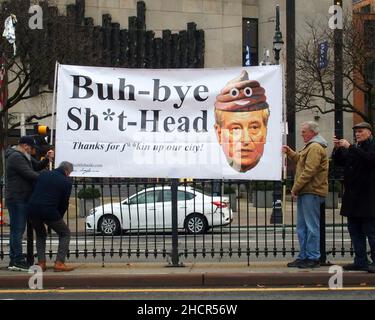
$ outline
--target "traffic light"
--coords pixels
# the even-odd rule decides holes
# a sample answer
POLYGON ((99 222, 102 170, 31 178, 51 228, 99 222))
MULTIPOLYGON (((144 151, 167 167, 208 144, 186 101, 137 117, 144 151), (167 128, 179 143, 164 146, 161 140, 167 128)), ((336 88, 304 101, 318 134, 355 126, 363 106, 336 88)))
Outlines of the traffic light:
POLYGON ((50 130, 48 126, 40 125, 34 125, 34 133, 42 136, 45 136, 49 134, 50 130))

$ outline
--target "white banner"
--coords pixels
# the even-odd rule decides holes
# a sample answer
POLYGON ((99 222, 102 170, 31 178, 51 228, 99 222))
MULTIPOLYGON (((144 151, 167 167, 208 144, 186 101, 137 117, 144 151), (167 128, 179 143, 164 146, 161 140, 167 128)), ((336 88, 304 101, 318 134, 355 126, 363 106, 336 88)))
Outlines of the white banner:
POLYGON ((60 65, 58 72, 56 136, 56 162, 67 161, 74 163, 73 177, 123 177, 229 179, 280 180, 282 163, 281 149, 282 141, 282 70, 280 66, 247 67, 223 69, 186 69, 160 70, 105 68, 60 65))

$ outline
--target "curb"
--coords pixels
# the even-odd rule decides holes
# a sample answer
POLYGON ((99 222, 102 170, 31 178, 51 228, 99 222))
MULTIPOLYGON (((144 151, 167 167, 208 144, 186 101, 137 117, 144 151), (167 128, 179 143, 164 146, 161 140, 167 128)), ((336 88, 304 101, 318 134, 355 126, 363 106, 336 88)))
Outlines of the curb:
MULTIPOLYGON (((205 273, 183 274, 153 274, 111 275, 77 275, 59 274, 45 275, 43 278, 43 287, 46 289, 94 288, 169 288, 204 287, 265 287, 286 286, 318 286, 327 287, 329 279, 333 275, 310 272, 308 273, 235 273, 230 274, 226 273, 205 273)), ((361 272, 349 272, 343 274, 343 286, 375 286, 375 275, 361 272)), ((31 274, 28 275, 0 276, 0 289, 29 289, 28 284, 31 274)))

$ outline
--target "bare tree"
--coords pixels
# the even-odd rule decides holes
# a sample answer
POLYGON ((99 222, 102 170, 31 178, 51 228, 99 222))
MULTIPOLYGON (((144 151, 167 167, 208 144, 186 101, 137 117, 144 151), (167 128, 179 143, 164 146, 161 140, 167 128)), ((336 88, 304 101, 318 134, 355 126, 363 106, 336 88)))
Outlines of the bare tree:
POLYGON ((316 22, 307 23, 307 27, 310 37, 305 39, 300 37, 296 52, 296 111, 316 109, 323 114, 331 113, 335 111, 335 103, 344 112, 350 112, 358 115, 368 122, 374 125, 375 104, 374 97, 374 81, 368 72, 368 64, 371 59, 375 58, 373 45, 375 36, 373 28, 363 28, 367 22, 365 16, 358 14, 345 14, 343 23, 342 36, 342 63, 344 91, 344 95, 342 101, 335 101, 334 89, 335 70, 333 50, 335 43, 335 36, 334 31, 329 28, 327 22, 320 24, 316 22), (319 65, 319 44, 325 41, 328 42, 329 51, 327 57, 327 66, 323 68, 319 65), (353 94, 355 91, 363 93, 363 96, 367 98, 367 104, 364 110, 360 106, 353 104, 353 94))
MULTIPOLYGON (((137 0, 137 16, 129 16, 129 29, 121 29, 120 23, 112 23, 111 14, 102 14, 102 25, 94 25, 94 19, 90 17, 85 17, 85 0, 76 0, 72 3, 66 5, 66 15, 59 14, 56 4, 56 0, 34 0, 32 4, 37 4, 42 7, 43 17, 43 29, 34 29, 29 27, 29 20, 33 14, 29 14, 30 1, 22 0, 0 0, 0 26, 4 26, 4 21, 11 14, 16 15, 18 21, 16 27, 16 42, 17 52, 14 56, 13 48, 5 39, 1 38, 0 43, 0 56, 3 58, 7 76, 6 85, 0 86, 0 96, 9 87, 13 88, 0 113, 0 150, 5 147, 4 142, 7 130, 16 128, 21 124, 16 120, 11 124, 3 118, 8 114, 12 117, 12 108, 21 101, 46 93, 52 92, 53 86, 55 65, 56 61, 64 64, 115 67, 160 68, 178 68, 182 67, 199 68, 204 67, 204 30, 196 30, 196 23, 187 23, 188 30, 183 30, 178 33, 171 34, 170 30, 163 30, 163 39, 156 37, 153 31, 146 31, 145 16, 145 3, 137 0)), ((26 124, 52 116, 45 108, 41 113, 29 115, 26 119, 26 124)), ((0 162, 0 171, 2 166, 0 162)))
MULTIPOLYGON (((43 8, 43 29, 33 29, 29 27, 29 20, 31 16, 29 12, 30 2, 23 0, 10 0, 1 2, 0 17, 0 25, 4 26, 5 19, 13 14, 17 17, 16 30, 16 54, 14 50, 13 45, 9 44, 3 36, 0 41, 0 51, 2 63, 5 69, 5 77, 0 90, 0 96, 5 92, 10 95, 5 99, 3 107, 0 111, 0 119, 1 147, 6 147, 6 138, 8 130, 19 127, 20 123, 16 122, 9 126, 6 116, 11 114, 11 109, 21 101, 46 93, 52 93, 55 65, 56 61, 74 64, 76 62, 72 56, 72 45, 80 42, 81 47, 85 45, 85 40, 81 32, 82 19, 78 20, 76 10, 68 12, 67 16, 59 15, 57 7, 50 6, 48 0, 37 2, 43 8)), ((36 120, 40 120, 52 116, 44 110, 41 114, 33 114, 26 117, 26 124, 36 120)))
MULTIPOLYGON (((0 25, 4 26, 4 21, 10 14, 14 14, 17 18, 16 31, 16 53, 14 55, 13 46, 9 44, 5 38, 1 39, 1 53, 6 73, 6 79, 5 83, 0 90, 10 92, 0 113, 1 120, 19 102, 36 96, 43 93, 48 93, 52 92, 54 65, 55 61, 61 61, 66 56, 68 35, 63 28, 58 31, 59 23, 57 8, 48 6, 48 1, 39 2, 43 9, 43 29, 34 29, 29 28, 29 20, 31 16, 28 12, 30 5, 29 1, 15 0, 2 2, 0 14, 0 25), (12 91, 7 89, 12 87, 12 91)), ((51 114, 46 114, 40 115, 32 115, 25 120, 30 121, 37 118, 41 119, 49 117, 51 114)), ((0 128, 2 134, 8 128, 0 128)), ((11 128, 15 128, 20 123, 15 123, 11 128)), ((4 124, 7 127, 8 123, 4 124)))

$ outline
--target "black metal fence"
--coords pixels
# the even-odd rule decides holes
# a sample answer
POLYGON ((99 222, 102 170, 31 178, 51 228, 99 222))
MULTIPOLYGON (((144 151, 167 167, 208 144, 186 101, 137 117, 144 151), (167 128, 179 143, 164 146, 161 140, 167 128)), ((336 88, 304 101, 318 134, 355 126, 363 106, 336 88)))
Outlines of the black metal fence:
MULTIPOLYGON (((174 180, 168 181, 145 181, 110 179, 75 179, 71 196, 69 208, 64 218, 72 233, 68 259, 79 261, 124 261, 147 261, 160 259, 176 266, 187 260, 205 261, 209 259, 216 261, 231 261, 235 259, 249 263, 258 259, 267 260, 280 257, 293 258, 299 251, 296 232, 296 204, 288 192, 284 205, 281 200, 281 182, 267 182, 196 180, 191 182, 174 180)), ((330 180, 330 193, 321 209, 321 246, 322 262, 331 257, 353 255, 353 250, 346 226, 346 220, 339 215, 340 199, 342 193, 341 180, 330 180)), ((9 251, 9 219, 7 209, 3 210, 5 223, 0 225, 0 260, 8 259, 9 251)), ((30 262, 34 257, 33 231, 29 227, 24 249, 30 262)), ((58 239, 53 232, 49 234, 47 246, 49 256, 52 260, 57 252, 58 239)), ((293 183, 288 179, 285 183, 287 191, 293 183)), ((5 191, 1 185, 1 195, 5 191)))

